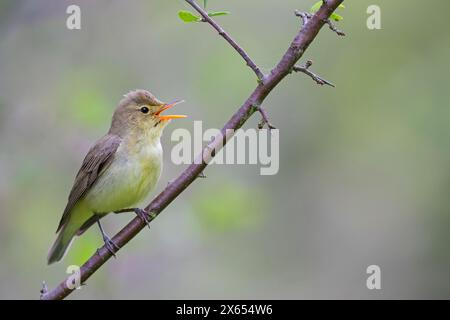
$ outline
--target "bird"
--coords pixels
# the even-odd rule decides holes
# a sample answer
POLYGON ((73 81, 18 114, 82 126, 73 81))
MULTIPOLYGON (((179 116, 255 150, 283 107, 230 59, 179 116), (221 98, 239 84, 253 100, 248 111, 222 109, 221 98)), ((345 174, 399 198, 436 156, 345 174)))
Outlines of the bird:
POLYGON ((94 224, 98 225, 106 247, 113 255, 119 248, 106 234, 99 220, 110 213, 135 212, 142 220, 148 224, 148 212, 135 206, 147 196, 156 186, 162 172, 162 158, 163 152, 160 139, 164 129, 172 119, 185 118, 185 115, 163 115, 162 112, 183 101, 176 101, 172 103, 165 103, 157 99, 153 94, 146 90, 138 89, 125 94, 114 111, 109 131, 92 146, 85 157, 76 177, 68 198, 67 204, 61 218, 56 232, 57 236, 47 256, 47 263, 51 264, 60 260, 64 257, 74 238, 81 235, 94 224))

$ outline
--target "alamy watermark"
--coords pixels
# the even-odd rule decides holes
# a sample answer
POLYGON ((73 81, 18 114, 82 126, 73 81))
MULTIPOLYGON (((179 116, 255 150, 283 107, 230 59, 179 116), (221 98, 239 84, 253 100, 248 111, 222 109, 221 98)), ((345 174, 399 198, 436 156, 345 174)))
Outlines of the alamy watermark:
POLYGON ((203 131, 202 121, 194 121, 193 135, 189 130, 181 128, 175 129, 171 135, 171 140, 178 143, 171 149, 171 159, 174 164, 199 164, 204 162, 208 164, 242 164, 261 165, 260 172, 261 175, 274 175, 278 173, 279 167, 279 131, 276 129, 269 130, 265 129, 260 130, 255 128, 222 131, 218 129, 212 128, 203 131), (207 142, 206 148, 203 147, 204 142, 207 142), (224 146, 225 141, 228 143, 224 146))
POLYGON ((366 270, 366 273, 370 275, 369 276, 366 281, 366 285, 369 290, 377 289, 380 290, 381 288, 381 270, 379 266, 377 265, 369 265, 366 270))
POLYGON ((368 6, 366 11, 369 16, 366 21, 367 28, 370 30, 380 30, 381 28, 381 10, 379 6, 377 5, 372 5, 368 6))
POLYGON ((69 5, 66 10, 66 13, 69 15, 66 20, 66 25, 67 29, 72 30, 80 30, 81 28, 81 10, 79 6, 77 5, 69 5))
POLYGON ((66 279, 66 287, 73 290, 77 289, 81 289, 81 271, 79 266, 77 265, 69 265, 66 270, 66 274, 67 273, 71 275, 66 279))

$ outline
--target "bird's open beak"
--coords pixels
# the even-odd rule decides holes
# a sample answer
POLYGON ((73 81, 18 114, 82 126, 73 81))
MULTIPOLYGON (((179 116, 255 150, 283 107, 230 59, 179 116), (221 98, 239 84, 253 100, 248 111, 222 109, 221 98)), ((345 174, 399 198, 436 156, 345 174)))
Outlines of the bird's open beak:
POLYGON ((181 118, 185 118, 188 116, 184 115, 160 115, 162 112, 166 110, 171 108, 176 105, 185 101, 183 100, 179 100, 169 104, 164 104, 162 108, 157 112, 155 113, 159 118, 161 120, 167 120, 181 118))

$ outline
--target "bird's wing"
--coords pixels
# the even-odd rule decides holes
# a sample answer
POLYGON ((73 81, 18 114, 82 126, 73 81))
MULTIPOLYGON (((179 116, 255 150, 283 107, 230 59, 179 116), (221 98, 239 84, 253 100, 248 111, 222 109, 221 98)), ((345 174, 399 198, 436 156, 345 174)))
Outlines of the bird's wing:
POLYGON ((57 232, 61 229, 68 219, 71 211, 75 205, 90 189, 110 164, 113 158, 115 153, 121 142, 121 138, 116 135, 107 134, 102 138, 91 148, 86 156, 80 169, 76 176, 75 181, 69 196, 67 204, 58 227, 57 232))

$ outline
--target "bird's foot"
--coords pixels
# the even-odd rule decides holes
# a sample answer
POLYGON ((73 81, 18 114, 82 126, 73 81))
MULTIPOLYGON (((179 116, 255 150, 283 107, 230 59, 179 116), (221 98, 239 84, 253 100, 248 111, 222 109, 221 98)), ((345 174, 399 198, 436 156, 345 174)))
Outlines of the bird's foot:
POLYGON ((133 212, 145 223, 146 223, 149 228, 150 228, 150 224, 151 220, 153 220, 155 216, 152 212, 148 212, 147 210, 138 208, 129 208, 120 210, 116 211, 113 211, 116 213, 133 212), (151 219, 148 218, 151 217, 151 219))
POLYGON ((149 228, 150 228, 150 225, 149 214, 146 210, 138 208, 134 208, 133 210, 140 219, 145 223, 146 223, 149 228))
POLYGON ((115 254, 120 248, 114 241, 107 236, 105 235, 103 235, 103 239, 105 246, 110 253, 116 258, 116 254, 115 254))
POLYGON ((112 256, 116 257, 115 253, 121 248, 111 239, 108 236, 103 229, 102 225, 101 224, 99 219, 97 222, 97 223, 101 232, 102 236, 105 246, 107 249, 112 255, 112 256))

